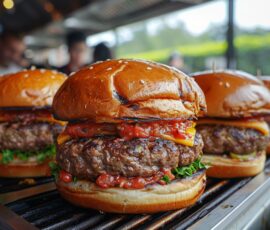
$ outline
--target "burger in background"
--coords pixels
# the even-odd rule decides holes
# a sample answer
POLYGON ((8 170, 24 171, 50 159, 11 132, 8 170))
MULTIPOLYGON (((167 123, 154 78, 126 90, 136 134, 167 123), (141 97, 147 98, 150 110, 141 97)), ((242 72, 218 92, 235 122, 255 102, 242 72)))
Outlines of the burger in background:
POLYGON ((197 129, 204 141, 203 155, 203 162, 210 163, 211 167, 207 171, 208 176, 220 178, 229 178, 253 176, 259 173, 263 170, 265 162, 265 152, 269 139, 269 129, 267 124, 264 120, 264 116, 270 114, 270 93, 260 80, 249 74, 238 71, 217 71, 213 72, 206 72, 196 73, 192 76, 204 92, 207 105, 207 111, 206 118, 199 118, 197 129))
POLYGON ((57 188, 62 196, 73 204, 106 212, 129 213, 150 213, 181 208, 191 205, 198 199, 205 189, 205 167, 200 161, 203 145, 201 136, 195 132, 195 120, 198 114, 206 109, 204 95, 194 80, 178 70, 156 63, 136 60, 112 60, 97 63, 81 70, 70 77, 61 87, 54 98, 53 105, 53 111, 56 118, 68 122, 66 129, 59 136, 57 142, 57 163, 52 169, 56 179, 57 188))
POLYGON ((55 152, 54 137, 62 131, 64 123, 53 118, 51 111, 51 106, 54 94, 65 80, 66 76, 55 71, 40 69, 42 70, 24 70, 20 72, 4 76, 0 81, 0 177, 36 177, 48 175, 49 170, 48 163, 55 157, 55 152))
MULTIPOLYGON (((270 76, 262 76, 258 78, 263 81, 264 85, 270 90, 270 76)), ((270 115, 266 116, 264 116, 265 121, 267 122, 269 127, 270 127, 270 115)), ((267 154, 270 155, 270 140, 267 147, 267 154)))

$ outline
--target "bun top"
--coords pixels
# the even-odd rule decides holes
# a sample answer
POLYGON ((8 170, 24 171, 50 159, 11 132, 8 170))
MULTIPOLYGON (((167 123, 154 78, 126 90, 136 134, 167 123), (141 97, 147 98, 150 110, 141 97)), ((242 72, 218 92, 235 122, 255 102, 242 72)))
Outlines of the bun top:
POLYGON ((66 77, 65 75, 56 71, 41 69, 36 69, 34 70, 24 70, 13 74, 9 74, 1 77, 0 84, 0 107, 38 107, 51 106, 53 98, 56 92, 63 82, 65 81, 66 77))
POLYGON ((79 71, 67 79, 55 96, 53 103, 53 111, 56 118, 62 120, 90 120, 94 122, 121 122, 122 120, 135 119, 184 119, 196 117, 200 112, 206 108, 204 95, 194 80, 180 71, 161 64, 139 60, 120 59, 122 60, 110 60, 96 63, 79 71))
POLYGON ((207 117, 219 117, 223 118, 238 117, 247 117, 265 114, 270 114, 270 93, 268 90, 259 79, 251 75, 241 71, 208 71, 192 74, 195 80, 204 92, 207 104, 207 117))

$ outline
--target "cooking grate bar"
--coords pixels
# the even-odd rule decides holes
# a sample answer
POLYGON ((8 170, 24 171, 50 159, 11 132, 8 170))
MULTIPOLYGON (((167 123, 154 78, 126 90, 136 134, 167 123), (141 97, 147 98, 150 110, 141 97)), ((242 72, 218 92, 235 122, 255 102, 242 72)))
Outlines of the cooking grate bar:
MULTIPOLYGON (((63 208, 64 202, 62 201, 58 202, 52 203, 48 202, 48 204, 44 203, 39 206, 32 209, 23 213, 21 216, 24 218, 28 219, 31 221, 35 220, 35 219, 45 215, 44 214, 44 213, 49 214, 52 212, 58 212, 59 210, 63 210, 63 208)), ((66 207, 65 209, 67 212, 70 208, 71 207, 66 207)))
MULTIPOLYGON (((110 229, 115 225, 124 220, 127 216, 123 215, 117 215, 115 216, 114 216, 107 221, 102 222, 104 223, 98 225, 91 229, 94 230, 105 230, 110 229)), ((111 214, 107 214, 108 216, 111 214)))
MULTIPOLYGON (((191 225, 205 216, 212 210, 216 207, 225 199, 238 190, 250 181, 250 178, 246 178, 248 179, 245 179, 236 183, 229 187, 226 191, 219 195, 214 200, 206 202, 200 207, 200 209, 194 212, 188 216, 189 217, 185 219, 180 221, 181 222, 176 222, 172 223, 172 229, 178 229, 178 230, 182 229, 186 229, 191 225)), ((203 198, 206 199, 207 199, 207 197, 203 198)))
POLYGON ((32 211, 32 210, 36 210, 36 211, 40 208, 44 208, 44 210, 54 208, 58 206, 65 205, 66 207, 66 204, 64 200, 59 199, 59 197, 55 197, 54 199, 46 199, 45 201, 42 195, 44 194, 41 195, 42 200, 39 200, 40 203, 35 203, 35 199, 33 203, 31 199, 29 203, 23 203, 22 201, 22 205, 18 204, 20 205, 8 206, 15 209, 16 209, 16 213, 20 215, 22 215, 32 211))
POLYGON ((53 182, 53 178, 51 177, 42 177, 40 178, 34 178, 36 179, 30 178, 21 178, 17 179, 11 178, 1 178, 0 183, 0 194, 9 192, 7 193, 18 191, 24 189, 38 186, 46 183, 53 182))
POLYGON ((120 230, 124 229, 126 230, 133 229, 138 226, 141 225, 152 218, 152 216, 150 215, 142 215, 144 216, 139 215, 135 217, 134 217, 128 222, 127 222, 119 227, 115 229, 120 230))
MULTIPOLYGON (((106 215, 102 215, 100 214, 93 217, 89 217, 91 218, 85 220, 84 221, 70 227, 66 228, 68 230, 77 230, 92 229, 93 226, 99 223, 104 220, 105 216, 106 215)), ((61 228, 63 227, 59 228, 59 229, 63 229, 61 228)))
POLYGON ((41 228, 42 227, 44 227, 48 224, 46 223, 51 223, 58 219, 59 220, 63 218, 65 218, 66 219, 69 215, 72 216, 72 208, 68 207, 63 209, 58 208, 53 212, 44 212, 41 214, 35 215, 30 218, 28 218, 29 221, 35 225, 41 228), (43 214, 46 213, 46 215, 43 214))
POLYGON ((199 200, 199 202, 188 208, 186 208, 178 210, 165 213, 162 217, 157 218, 152 224, 148 225, 147 226, 148 229, 157 229, 172 221, 177 218, 177 219, 183 215, 187 212, 194 207, 199 205, 208 197, 220 190, 230 182, 227 180, 223 180, 225 181, 221 181, 216 184, 215 184, 210 188, 208 188, 199 200))
MULTIPOLYGON (((51 230, 62 229, 82 230, 87 229, 123 229, 127 230, 132 229, 158 229, 162 228, 171 229, 184 229, 188 228, 193 224, 205 217, 210 212, 211 212, 225 200, 254 179, 252 178, 247 178, 243 179, 226 180, 210 179, 208 180, 206 190, 197 203, 191 207, 185 209, 155 214, 139 215, 140 214, 134 215, 106 214, 98 212, 94 210, 89 210, 77 207, 74 206, 62 199, 57 191, 51 191, 33 196, 8 204, 7 206, 16 213, 32 224, 41 229, 51 230)), ((266 163, 266 172, 270 167, 270 159, 268 159, 266 163)))
MULTIPOLYGON (((82 213, 77 213, 79 214, 75 214, 69 218, 67 218, 63 220, 59 220, 55 223, 54 223, 47 227, 43 228, 45 230, 54 230, 59 229, 68 228, 68 226, 74 226, 80 223, 83 223, 87 217, 87 220, 89 220, 90 214, 82 213)), ((95 217, 91 217, 93 223, 95 224, 95 220, 97 222, 101 220, 103 218, 100 216, 93 216, 95 217)))

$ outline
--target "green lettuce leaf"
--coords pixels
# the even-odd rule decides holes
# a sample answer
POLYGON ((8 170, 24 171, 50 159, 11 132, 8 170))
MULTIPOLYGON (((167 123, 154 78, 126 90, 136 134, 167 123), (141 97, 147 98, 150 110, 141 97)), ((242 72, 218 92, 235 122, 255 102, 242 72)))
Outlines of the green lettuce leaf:
POLYGON ((2 158, 0 161, 0 163, 4 164, 8 164, 9 163, 13 160, 15 156, 19 158, 21 160, 26 161, 30 158, 29 157, 35 156, 37 157, 37 161, 40 163, 44 162, 46 159, 51 158, 56 155, 56 149, 55 145, 50 145, 44 149, 37 152, 26 152, 18 150, 2 150, 2 158))
MULTIPOLYGON (((187 166, 179 167, 172 169, 172 173, 174 174, 176 178, 184 178, 190 176, 191 176, 198 171, 202 169, 206 169, 208 167, 200 161, 202 160, 200 159, 198 159, 194 161, 194 162, 187 166)), ((164 175, 162 179, 164 181, 168 184, 170 181, 169 177, 166 175, 164 175)))

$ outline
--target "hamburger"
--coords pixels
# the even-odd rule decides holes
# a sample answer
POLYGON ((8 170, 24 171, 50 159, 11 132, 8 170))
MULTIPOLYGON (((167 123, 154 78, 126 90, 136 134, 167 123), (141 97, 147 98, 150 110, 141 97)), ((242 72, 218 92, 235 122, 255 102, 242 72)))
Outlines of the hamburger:
POLYGON ((51 106, 54 95, 60 86, 66 80, 66 76, 55 71, 45 70, 33 70, 24 70, 20 72, 1 77, 0 84, 0 177, 35 177, 46 176, 50 170, 48 164, 55 156, 55 152, 54 138, 63 128, 63 122, 54 119, 51 112, 51 106))
POLYGON ((178 70, 160 64, 138 60, 120 59, 122 60, 110 60, 94 64, 75 73, 63 84, 56 94, 53 101, 53 112, 56 118, 68 122, 67 126, 57 139, 57 149, 56 164, 52 168, 58 190, 65 199, 78 206, 97 209, 105 212, 126 213, 151 213, 182 208, 193 204, 203 192, 205 187, 205 167, 200 161, 203 144, 201 136, 195 130, 195 118, 206 109, 204 95, 194 80, 178 70))
POLYGON ((194 74, 193 77, 203 91, 205 95, 207 106, 207 113, 204 118, 200 118, 198 122, 197 130, 201 135, 204 143, 203 154, 203 162, 208 162, 211 166, 207 171, 207 175, 211 177, 224 178, 230 178, 254 176, 263 170, 265 162, 265 152, 269 139, 269 129, 267 124, 264 120, 264 116, 270 113, 270 93, 260 80, 249 74, 239 71, 216 71, 214 72, 208 71, 194 74))
MULTIPOLYGON (((266 87, 270 90, 270 77, 268 76, 262 76, 264 77, 260 77, 260 78, 263 82, 266 87)), ((264 118, 268 125, 269 127, 270 125, 270 116, 268 115, 269 116, 265 116, 264 118)), ((266 151, 268 155, 270 155, 270 143, 269 141, 267 148, 267 149, 266 151)))

